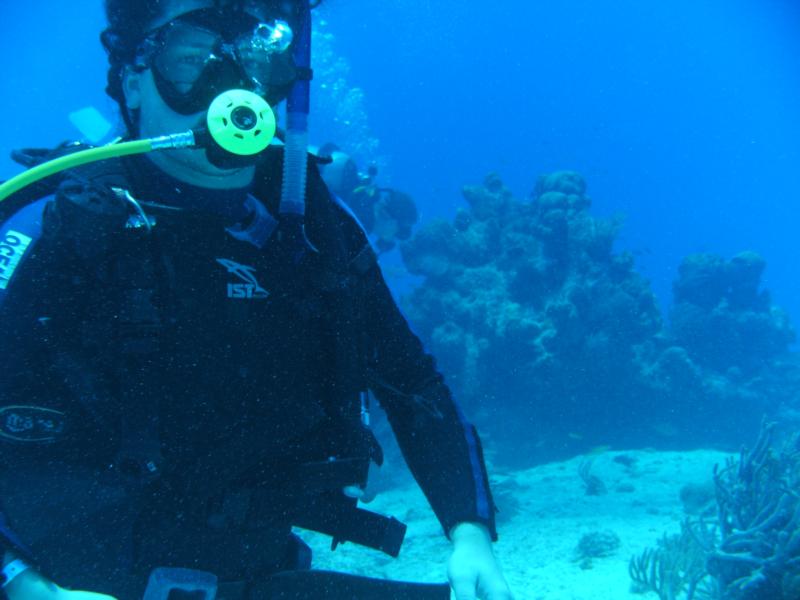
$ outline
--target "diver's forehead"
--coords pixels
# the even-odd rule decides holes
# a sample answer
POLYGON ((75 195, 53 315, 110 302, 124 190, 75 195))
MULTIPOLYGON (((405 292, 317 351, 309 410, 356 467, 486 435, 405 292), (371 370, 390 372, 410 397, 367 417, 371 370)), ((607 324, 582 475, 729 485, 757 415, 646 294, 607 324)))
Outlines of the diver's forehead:
POLYGON ((196 10, 213 7, 215 3, 211 0, 168 0, 162 3, 162 12, 152 23, 150 29, 154 29, 163 25, 173 20, 183 14, 196 10))
POLYGON ((242 5, 245 11, 258 18, 266 18, 264 3, 256 1, 237 2, 230 0, 165 0, 160 3, 163 5, 162 13, 151 25, 149 29, 155 29, 165 24, 186 13, 197 10, 207 8, 221 7, 232 4, 242 5))

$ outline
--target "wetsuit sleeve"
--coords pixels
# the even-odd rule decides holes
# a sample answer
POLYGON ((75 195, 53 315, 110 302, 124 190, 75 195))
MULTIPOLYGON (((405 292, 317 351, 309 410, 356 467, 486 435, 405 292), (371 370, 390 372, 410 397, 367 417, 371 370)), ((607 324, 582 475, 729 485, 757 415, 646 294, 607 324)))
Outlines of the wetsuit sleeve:
POLYGON ((495 512, 479 438, 475 427, 466 420, 437 369, 433 358, 425 352, 422 343, 413 333, 396 304, 377 265, 364 274, 367 327, 374 348, 370 368, 371 387, 387 414, 396 437, 411 471, 423 490, 447 534, 457 523, 469 521, 484 524, 496 540, 495 512))
MULTIPOLYGON (((316 213, 312 213, 310 238, 318 243, 324 239, 325 229, 321 224, 335 228, 341 234, 352 288, 348 291, 360 315, 359 324, 367 343, 365 371, 368 385, 384 408, 409 468, 428 499, 447 535, 460 522, 482 522, 496 540, 495 510, 477 431, 463 416, 430 355, 426 353, 421 342, 413 333, 390 293, 365 234, 357 219, 341 201, 331 197, 315 169, 309 172, 310 198, 331 200, 322 204, 332 209, 332 217, 323 219, 316 213)), ((312 210, 319 210, 317 203, 312 205, 312 210)))

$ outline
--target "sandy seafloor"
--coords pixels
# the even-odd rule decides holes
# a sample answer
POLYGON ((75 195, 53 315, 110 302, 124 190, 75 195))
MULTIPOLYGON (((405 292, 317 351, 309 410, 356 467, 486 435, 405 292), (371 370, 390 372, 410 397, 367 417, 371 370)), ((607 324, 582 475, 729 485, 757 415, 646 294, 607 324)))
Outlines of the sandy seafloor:
MULTIPOLYGON (((498 516, 500 539, 495 546, 495 552, 517 600, 643 600, 658 599, 654 593, 637 594, 631 591, 628 564, 630 557, 655 544, 664 533, 678 533, 685 515, 679 492, 683 484, 710 482, 715 464, 723 465, 729 455, 714 451, 666 452, 640 450, 622 452, 608 451, 595 456, 591 472, 602 480, 609 490, 606 495, 588 496, 577 469, 587 457, 581 456, 562 462, 546 464, 522 471, 492 473, 495 496, 501 512, 498 516), (582 536, 593 531, 612 531, 620 538, 620 546, 611 556, 593 559, 589 569, 582 568, 575 558, 577 544, 582 536), (633 467, 627 467, 613 459, 622 454, 636 459, 633 467)), ((408 524, 409 529, 401 555, 396 559, 347 543, 331 553, 329 538, 307 532, 299 532, 314 549, 314 568, 344 571, 363 575, 411 581, 440 582, 446 580, 446 562, 450 547, 420 490, 411 484, 381 494, 365 508, 394 516, 408 524)))

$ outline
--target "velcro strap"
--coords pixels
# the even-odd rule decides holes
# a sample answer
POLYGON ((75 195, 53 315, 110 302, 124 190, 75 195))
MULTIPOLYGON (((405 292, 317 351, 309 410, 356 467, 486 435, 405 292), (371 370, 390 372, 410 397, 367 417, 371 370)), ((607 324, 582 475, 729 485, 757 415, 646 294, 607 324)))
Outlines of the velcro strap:
POLYGON ((383 552, 393 557, 398 557, 408 526, 393 517, 389 517, 358 508, 352 503, 343 501, 323 502, 315 504, 312 510, 304 511, 295 519, 294 525, 328 535, 333 538, 332 548, 343 542, 351 542, 383 552))

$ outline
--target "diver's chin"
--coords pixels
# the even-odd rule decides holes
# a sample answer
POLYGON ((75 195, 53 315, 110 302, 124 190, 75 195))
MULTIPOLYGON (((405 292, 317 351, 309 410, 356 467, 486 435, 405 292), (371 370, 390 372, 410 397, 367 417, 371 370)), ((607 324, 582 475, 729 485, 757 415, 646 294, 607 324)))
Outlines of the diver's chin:
POLYGON ((199 149, 187 149, 177 150, 173 153, 164 153, 176 163, 184 168, 206 177, 217 177, 224 178, 239 173, 243 167, 239 166, 234 166, 228 167, 218 166, 209 161, 206 150, 201 148, 199 149))
POLYGON ((240 187, 249 183, 246 179, 251 178, 251 168, 243 167, 221 168, 211 163, 208 159, 204 149, 174 149, 148 155, 161 170, 181 181, 202 187, 220 188, 235 187, 240 187))

